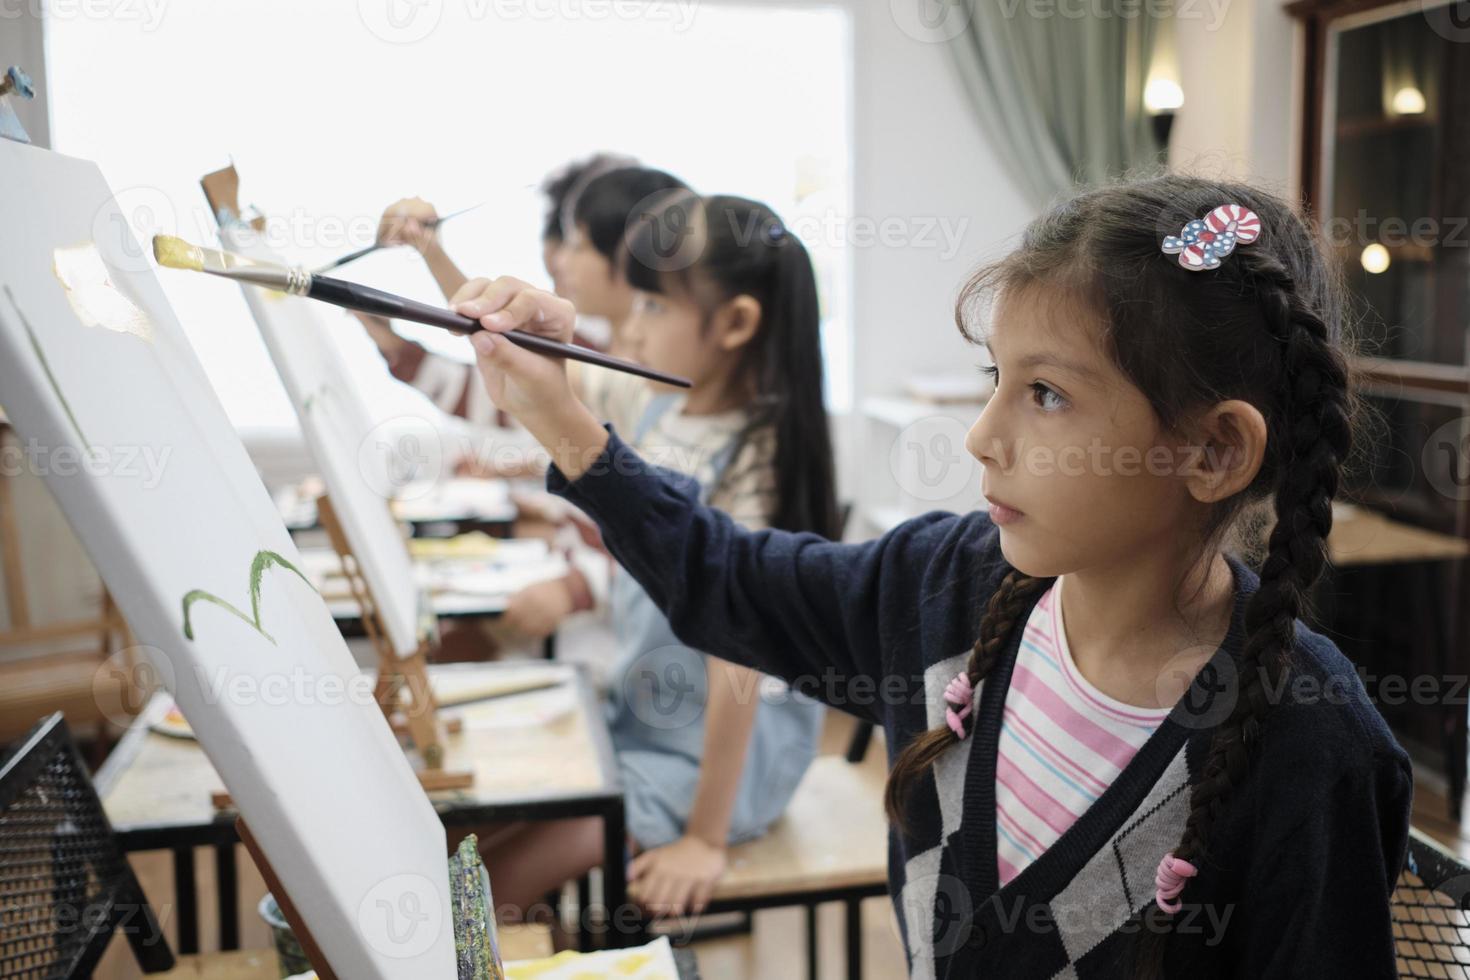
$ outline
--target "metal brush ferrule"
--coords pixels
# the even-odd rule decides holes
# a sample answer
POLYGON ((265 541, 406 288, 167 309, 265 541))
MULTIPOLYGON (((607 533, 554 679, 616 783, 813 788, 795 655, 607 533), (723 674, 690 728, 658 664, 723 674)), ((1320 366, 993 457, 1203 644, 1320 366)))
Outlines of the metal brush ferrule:
POLYGON ((288 280, 284 291, 290 294, 304 296, 309 294, 312 281, 312 274, 303 268, 293 267, 288 270, 288 280))

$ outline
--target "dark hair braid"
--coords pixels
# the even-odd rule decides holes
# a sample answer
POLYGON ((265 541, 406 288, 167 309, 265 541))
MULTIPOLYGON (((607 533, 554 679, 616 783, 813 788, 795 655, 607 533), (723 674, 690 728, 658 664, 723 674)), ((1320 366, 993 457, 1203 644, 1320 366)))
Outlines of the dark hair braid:
MULTIPOLYGON (((1011 568, 989 599, 966 669, 972 687, 976 688, 990 674, 1022 612, 1029 608, 1031 599, 1048 588, 1055 578, 1027 576, 1011 568)), ((943 724, 911 740, 893 764, 885 790, 885 806, 890 819, 901 827, 904 823, 903 806, 919 777, 928 770, 941 753, 960 739, 948 726, 943 724)), ((973 725, 973 714, 966 722, 967 731, 973 725)))
MULTIPOLYGON (((1295 623, 1327 561, 1327 540, 1332 524, 1332 503, 1351 444, 1349 369, 1320 314, 1301 299, 1288 269, 1268 254, 1241 257, 1247 279, 1258 289, 1268 329, 1282 345, 1284 385, 1269 442, 1279 454, 1274 499, 1276 520, 1259 575, 1261 583, 1245 609, 1246 644, 1237 666, 1238 691, 1231 713, 1213 734, 1201 777, 1192 788, 1189 815, 1174 856, 1197 864, 1208 859, 1210 835, 1236 786, 1247 777, 1253 752, 1270 707, 1268 690, 1277 690, 1294 644, 1295 623)), ((1146 909, 1151 927, 1140 932, 1134 976, 1147 980, 1163 976, 1164 940, 1173 917, 1153 904, 1146 909)))

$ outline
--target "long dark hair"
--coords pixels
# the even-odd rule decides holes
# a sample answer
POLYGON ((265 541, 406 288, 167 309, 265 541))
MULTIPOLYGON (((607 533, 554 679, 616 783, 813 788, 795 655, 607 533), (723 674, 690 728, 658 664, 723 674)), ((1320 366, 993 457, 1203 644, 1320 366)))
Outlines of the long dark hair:
MULTIPOLYGON (((1295 621, 1307 607, 1308 591, 1323 570, 1334 496, 1351 449, 1353 420, 1361 406, 1351 384, 1347 309, 1338 278, 1325 260, 1314 227, 1283 201, 1249 186, 1170 175, 1094 189, 1055 207, 1030 223, 1016 252, 977 273, 962 290, 955 317, 966 338, 976 341, 975 308, 1008 290, 1041 287, 1066 291, 1100 314, 1108 353, 1128 379, 1145 395, 1166 432, 1223 399, 1243 399, 1260 410, 1268 426, 1268 449, 1258 474, 1244 491, 1214 506, 1202 530, 1201 557, 1223 551, 1226 536, 1270 505, 1276 517, 1260 568, 1260 585, 1244 609, 1246 639, 1237 664, 1239 689, 1230 715, 1214 729, 1203 770, 1191 789, 1190 811, 1174 856, 1197 864, 1208 859, 1212 830, 1250 769, 1252 754, 1269 711, 1268 691, 1278 684, 1292 648, 1295 621), (1191 272, 1160 251, 1163 239, 1222 204, 1241 204, 1260 216, 1260 238, 1224 258, 1217 269, 1191 272)), ((1012 567, 988 602, 966 671, 975 687, 992 670, 1022 614, 1055 579, 1026 576, 1012 567)), ((886 792, 887 811, 900 824, 911 788, 956 737, 945 725, 910 741, 893 766, 886 792)), ((1151 904, 1133 956, 1136 977, 1159 977, 1173 917, 1151 904)))
POLYGON ((818 293, 812 263, 805 247, 768 206, 735 196, 701 197, 677 190, 656 200, 631 219, 620 261, 626 279, 637 290, 662 294, 674 292, 694 298, 709 317, 717 306, 737 296, 748 295, 760 303, 761 317, 756 336, 742 348, 733 381, 751 394, 749 423, 738 437, 735 458, 747 440, 768 427, 775 434, 774 463, 777 502, 769 525, 783 530, 815 532, 835 539, 840 533, 831 440, 824 400, 818 293))

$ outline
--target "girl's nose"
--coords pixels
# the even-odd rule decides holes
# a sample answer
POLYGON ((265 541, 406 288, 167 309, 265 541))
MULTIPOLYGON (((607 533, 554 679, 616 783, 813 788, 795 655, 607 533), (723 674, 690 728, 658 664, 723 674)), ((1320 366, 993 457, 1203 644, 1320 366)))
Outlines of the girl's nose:
POLYGON ((996 398, 992 397, 969 430, 965 442, 967 451, 982 464, 990 465, 1005 469, 1008 463, 999 417, 1000 413, 996 398))

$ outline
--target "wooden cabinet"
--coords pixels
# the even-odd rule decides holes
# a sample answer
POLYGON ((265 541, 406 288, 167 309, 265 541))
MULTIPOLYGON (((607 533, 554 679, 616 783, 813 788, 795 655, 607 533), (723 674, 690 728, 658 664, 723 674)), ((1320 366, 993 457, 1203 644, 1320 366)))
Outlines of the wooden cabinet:
MULTIPOLYGON (((1383 3, 1379 0, 1298 0, 1285 8, 1302 23, 1305 104, 1301 106, 1301 188, 1307 204, 1319 219, 1339 272, 1356 302, 1351 315, 1366 425, 1347 473, 1343 495, 1405 523, 1460 538, 1470 538, 1470 0, 1383 3)), ((1430 566, 1406 556, 1396 566, 1338 570, 1332 589, 1356 608, 1333 619, 1331 633, 1347 654, 1371 675, 1437 679, 1443 690, 1470 671, 1470 593, 1462 559, 1430 566)), ((1450 789, 1463 777, 1466 707, 1462 692, 1420 703, 1379 704, 1395 727, 1426 748, 1443 749, 1451 764, 1450 789)))

